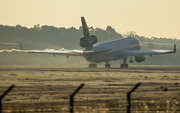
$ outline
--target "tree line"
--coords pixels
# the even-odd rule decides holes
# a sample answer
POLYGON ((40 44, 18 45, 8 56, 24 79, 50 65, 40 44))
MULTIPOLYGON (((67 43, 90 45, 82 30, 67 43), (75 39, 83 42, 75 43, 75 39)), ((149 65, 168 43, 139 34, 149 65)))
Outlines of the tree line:
MULTIPOLYGON (((79 41, 82 36, 83 38, 83 31, 81 26, 77 29, 73 27, 69 28, 59 27, 59 28, 52 26, 45 25, 41 26, 38 24, 31 28, 24 27, 20 25, 13 26, 1 25, 0 26, 0 37, 1 41, 0 42, 3 42, 18 43, 22 45, 24 49, 43 49, 47 48, 52 49, 59 49, 63 48, 68 49, 84 49, 79 46, 79 41)), ((94 34, 97 35, 98 39, 98 43, 111 40, 129 37, 135 37, 139 39, 142 43, 142 49, 166 49, 170 50, 173 49, 173 44, 177 44, 177 54, 166 55, 162 55, 151 58, 146 58, 149 59, 142 63, 143 64, 171 64, 176 64, 176 65, 180 64, 179 57, 180 59, 180 53, 178 53, 179 48, 178 46, 180 42, 180 39, 173 38, 159 37, 148 37, 137 35, 135 31, 128 31, 127 33, 123 34, 116 32, 116 30, 110 26, 107 26, 106 30, 99 28, 95 28, 91 27, 89 27, 90 34, 94 34), (166 43, 164 44, 159 44, 161 43, 166 43), (165 45, 165 44, 169 44, 170 45, 165 45)), ((0 45, 1 49, 12 48, 19 48, 14 46, 0 45)), ((5 53, 5 54, 1 53, 1 58, 5 57, 10 54, 5 53)), ((3 61, 2 64, 5 64, 11 61, 3 61)), ((27 55, 26 59, 27 58, 28 58, 33 55, 27 55)), ((16 58, 17 62, 21 59, 16 58)), ((12 53, 16 55, 18 54, 16 53, 12 53)), ((21 63, 18 62, 18 64, 22 64, 21 63)))

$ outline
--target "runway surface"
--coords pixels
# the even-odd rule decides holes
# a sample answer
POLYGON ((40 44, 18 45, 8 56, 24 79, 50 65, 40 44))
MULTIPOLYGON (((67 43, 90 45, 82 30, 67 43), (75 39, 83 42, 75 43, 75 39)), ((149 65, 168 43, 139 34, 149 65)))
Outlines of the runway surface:
POLYGON ((78 67, 79 68, 75 67, 64 67, 56 66, 58 67, 52 66, 0 66, 0 70, 4 71, 7 70, 7 71, 14 70, 26 70, 43 71, 103 71, 101 72, 106 71, 118 71, 116 72, 121 71, 127 70, 125 71, 132 70, 180 70, 180 65, 134 65, 127 68, 121 68, 117 67, 107 68, 102 67, 102 66, 98 68, 94 68, 78 67))

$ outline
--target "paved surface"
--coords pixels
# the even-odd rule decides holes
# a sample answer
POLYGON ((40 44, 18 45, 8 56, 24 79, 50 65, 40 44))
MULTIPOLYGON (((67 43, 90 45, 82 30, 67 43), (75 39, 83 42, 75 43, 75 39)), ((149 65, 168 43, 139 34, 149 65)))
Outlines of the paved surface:
POLYGON ((171 66, 170 65, 166 66, 165 65, 161 66, 153 65, 155 66, 151 65, 149 66, 131 66, 128 68, 117 68, 119 67, 105 68, 102 67, 98 68, 89 68, 81 67, 77 68, 69 67, 70 68, 64 67, 39 67, 41 66, 35 67, 37 66, 30 67, 26 67, 20 66, 22 67, 15 67, 17 66, 13 67, 14 66, 10 67, 1 67, 0 65, 0 70, 4 71, 5 70, 27 70, 42 71, 81 71, 79 70, 84 71, 117 71, 128 70, 126 71, 131 70, 180 70, 180 66, 179 65, 175 65, 171 66))

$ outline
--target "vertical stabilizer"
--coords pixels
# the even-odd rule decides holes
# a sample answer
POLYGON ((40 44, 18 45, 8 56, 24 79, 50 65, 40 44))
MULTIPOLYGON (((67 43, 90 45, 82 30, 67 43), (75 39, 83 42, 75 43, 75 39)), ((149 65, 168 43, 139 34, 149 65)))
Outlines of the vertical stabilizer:
POLYGON ((90 35, 89 30, 84 17, 81 17, 82 25, 84 36, 86 38, 90 37, 90 35))

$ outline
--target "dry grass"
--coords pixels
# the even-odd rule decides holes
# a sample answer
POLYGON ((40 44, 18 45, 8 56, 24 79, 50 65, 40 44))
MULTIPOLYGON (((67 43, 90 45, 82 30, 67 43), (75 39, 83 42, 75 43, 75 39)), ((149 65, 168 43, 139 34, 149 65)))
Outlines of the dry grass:
MULTIPOLYGON (((54 112, 58 111, 64 112, 69 110, 69 96, 81 83, 85 83, 85 85, 79 92, 75 97, 75 110, 79 112, 86 110, 86 112, 93 112, 110 111, 117 112, 121 111, 126 110, 126 96, 127 92, 132 89, 137 82, 142 82, 142 84, 132 95, 133 100, 132 102, 133 104, 132 109, 138 111, 149 111, 153 110, 158 111, 158 110, 169 111, 177 110, 179 103, 180 79, 179 72, 180 74, 179 66, 170 67, 170 66, 162 68, 167 68, 166 70, 150 68, 139 67, 139 69, 135 69, 136 67, 131 68, 133 69, 115 69, 117 68, 107 70, 102 68, 98 69, 94 69, 78 68, 75 69, 67 68, 56 70, 58 69, 53 70, 54 67, 36 67, 39 68, 44 68, 39 70, 1 70, 3 69, 16 68, 20 68, 20 66, 1 66, 0 77, 0 91, 2 92, 6 90, 10 85, 15 84, 16 86, 3 100, 3 106, 4 112, 19 112, 22 110, 21 112, 48 112, 46 111, 54 112), (49 71, 48 68, 52 68, 49 71)), ((37 68, 34 66, 30 67, 24 66, 23 68, 37 68)), ((155 67, 159 68, 158 66, 155 67)))

